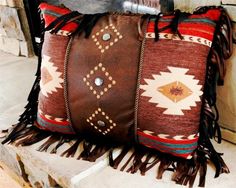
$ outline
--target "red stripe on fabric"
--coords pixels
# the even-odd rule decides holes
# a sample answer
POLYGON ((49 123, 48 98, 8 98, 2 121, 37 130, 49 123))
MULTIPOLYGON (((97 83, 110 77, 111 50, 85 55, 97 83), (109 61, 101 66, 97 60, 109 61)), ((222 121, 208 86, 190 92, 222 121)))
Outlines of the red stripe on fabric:
POLYGON ((198 137, 195 138, 190 140, 184 139, 186 140, 179 140, 169 139, 165 139, 155 136, 146 134, 140 131, 137 131, 138 135, 144 136, 144 137, 148 138, 162 142, 168 143, 181 144, 185 144, 196 143, 194 142, 198 141, 198 137))
MULTIPOLYGON (((156 145, 158 145, 158 148, 161 148, 175 151, 180 150, 194 150, 198 147, 197 146, 193 146, 188 148, 180 148, 182 147, 178 148, 175 148, 163 145, 162 145, 158 143, 154 143, 156 144, 152 144, 152 147, 156 145)), ((142 142, 141 140, 140 142, 142 142)))
POLYGON ((71 124, 67 121, 58 122, 53 120, 48 119, 40 114, 39 113, 40 118, 41 118, 46 121, 50 123, 63 126, 67 126, 71 124))
MULTIPOLYGON (((178 25, 178 29, 189 28, 193 28, 199 30, 203 30, 207 32, 211 32, 210 33, 214 32, 215 28, 215 27, 208 24, 202 23, 187 22, 185 23, 183 22, 178 25)), ((169 25, 169 23, 160 22, 158 25, 159 30, 160 29, 164 27, 169 25)), ((154 31, 155 26, 154 23, 155 22, 150 22, 148 26, 148 31, 149 29, 154 31)))
POLYGON ((72 22, 68 24, 67 23, 64 27, 63 26, 61 30, 64 30, 70 32, 76 31, 75 30, 78 26, 79 25, 73 22, 72 22))
MULTIPOLYGON (((62 133, 62 131, 59 131, 55 129, 55 130, 50 128, 50 129, 46 127, 42 126, 36 121, 35 121, 34 125, 40 129, 43 130, 53 132, 57 132, 62 133)), ((69 132, 68 131, 64 132, 64 133, 72 135, 75 135, 77 133, 73 132, 69 132)))
MULTIPOLYGON (((66 24, 61 30, 67 31, 69 32, 73 32, 78 26, 78 24, 73 22, 66 24)), ((45 25, 46 27, 52 23, 57 17, 51 16, 53 15, 45 14, 44 13, 43 17, 45 21, 45 25)))
POLYGON ((205 18, 203 17, 208 18, 212 20, 215 21, 219 20, 219 18, 221 14, 221 10, 218 8, 214 8, 216 9, 211 9, 206 12, 207 13, 201 14, 195 14, 191 15, 191 18, 205 18))
MULTIPOLYGON (((46 10, 54 12, 61 15, 64 15, 71 12, 69 9, 65 8, 61 8, 56 6, 50 5, 46 3, 41 3, 40 6, 39 6, 41 10, 46 10)), ((67 31, 70 32, 76 31, 75 30, 78 26, 78 24, 73 22, 66 24, 61 30, 67 31)), ((49 14, 43 14, 44 19, 45 21, 45 25, 46 27, 56 19, 57 17, 54 16, 49 14)))
POLYGON ((56 19, 58 17, 56 17, 52 15, 47 14, 43 14, 43 17, 45 21, 45 25, 46 27, 56 19))
POLYGON ((169 151, 158 149, 160 148, 153 147, 147 144, 141 142, 139 143, 147 147, 152 149, 156 149, 164 153, 166 153, 170 154, 174 156, 181 157, 187 159, 191 154, 192 156, 192 152, 185 154, 179 154, 169 151))
POLYGON ((67 8, 63 8, 56 6, 45 3, 41 3, 39 6, 40 9, 43 10, 49 10, 59 14, 66 14, 72 11, 67 8))
MULTIPOLYGON (((211 41, 213 40, 214 32, 215 28, 205 24, 188 23, 186 24, 179 24, 179 28, 178 26, 179 32, 183 35, 190 35, 207 39, 211 41), (191 30, 189 29, 187 28, 191 28, 191 30)), ((147 32, 154 33, 154 23, 150 23, 148 27, 147 32)), ((160 33, 168 33, 172 34, 171 29, 167 29, 160 33)), ((160 24, 160 25, 159 29, 164 27, 169 24, 160 24)))

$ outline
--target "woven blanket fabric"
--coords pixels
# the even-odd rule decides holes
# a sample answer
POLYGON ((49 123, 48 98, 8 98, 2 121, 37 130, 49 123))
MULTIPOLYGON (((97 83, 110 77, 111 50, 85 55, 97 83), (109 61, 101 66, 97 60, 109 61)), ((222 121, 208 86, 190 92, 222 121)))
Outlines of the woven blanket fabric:
MULTIPOLYGON (((42 48, 42 55, 41 74, 40 89, 38 110, 37 117, 36 125, 41 129, 48 130, 54 132, 58 132, 66 134, 73 134, 75 133, 69 122, 66 110, 65 102, 64 97, 64 61, 66 50, 69 40, 66 36, 77 29, 78 23, 70 22, 62 27, 56 34, 52 34, 49 32, 45 32, 44 38, 44 42, 42 48)), ((50 5, 46 3, 40 4, 41 15, 43 18, 46 28, 59 17, 71 13, 69 9, 50 5)), ((58 26, 56 24, 54 27, 58 26)), ((57 23, 60 24, 60 22, 57 23)))
POLYGON ((64 95, 64 59, 66 52, 67 45, 69 40, 68 37, 57 35, 51 34, 46 31, 44 39, 47 42, 44 42, 42 50, 42 55, 41 76, 40 87, 39 102, 37 120, 37 126, 42 129, 49 130, 54 132, 58 132, 66 134, 73 134, 74 132, 70 125, 67 115, 65 104, 64 95))
MULTIPOLYGON (((173 35, 169 28, 159 33, 159 41, 155 43, 154 23, 152 19, 149 24, 146 35, 146 40, 143 57, 143 62, 141 62, 140 87, 138 109, 138 119, 137 123, 138 129, 138 138, 139 142, 148 147, 154 148, 161 151, 186 158, 190 158, 193 151, 197 148, 199 127, 201 115, 201 109, 203 96, 203 92, 206 75, 207 59, 212 42, 215 30, 216 22, 219 18, 220 12, 217 8, 203 14, 190 16, 179 23, 178 30, 181 36, 173 35)), ((158 25, 159 29, 167 26, 173 18, 170 16, 165 16, 160 19, 158 25)))

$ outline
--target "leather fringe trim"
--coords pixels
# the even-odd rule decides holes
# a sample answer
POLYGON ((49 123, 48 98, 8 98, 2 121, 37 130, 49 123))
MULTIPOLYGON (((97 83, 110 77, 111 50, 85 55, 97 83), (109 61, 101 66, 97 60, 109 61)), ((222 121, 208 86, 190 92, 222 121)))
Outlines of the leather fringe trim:
POLYGON ((50 133, 33 126, 18 125, 14 127, 12 131, 8 134, 7 138, 2 143, 10 143, 16 146, 28 146, 39 142, 45 139, 47 140, 36 150, 52 153, 57 153, 58 149, 66 143, 74 142, 68 149, 61 154, 61 156, 70 157, 74 157, 78 150, 80 153, 78 159, 82 159, 87 161, 94 162, 101 157, 109 154, 109 165, 115 169, 119 169, 121 171, 125 171, 133 174, 139 172, 144 176, 146 172, 154 167, 158 167, 156 178, 161 179, 165 171, 172 171, 173 173, 172 180, 181 185, 187 185, 192 188, 198 172, 200 176, 198 185, 204 188, 207 169, 207 163, 210 161, 215 165, 216 171, 215 177, 217 177, 222 173, 229 173, 229 170, 221 157, 222 154, 216 152, 213 147, 208 136, 206 129, 202 128, 199 140, 199 146, 193 155, 193 158, 189 160, 176 157, 147 148, 143 146, 137 146, 125 145, 115 160, 113 157, 113 150, 117 148, 110 145, 100 144, 94 144, 76 136, 72 135, 61 135, 57 133, 50 133))
POLYGON ((202 156, 199 151, 195 151, 193 159, 190 160, 182 159, 166 154, 139 146, 136 146, 133 151, 131 155, 125 162, 122 166, 121 164, 122 160, 126 157, 127 151, 127 147, 124 147, 123 149, 116 159, 113 159, 112 154, 112 150, 110 153, 109 162, 112 167, 116 169, 117 167, 121 171, 125 171, 132 174, 140 171, 141 175, 145 175, 146 172, 154 167, 158 167, 156 179, 161 179, 165 171, 172 171, 173 173, 172 180, 181 185, 189 185, 189 187, 193 187, 194 182, 198 171, 200 175, 199 182, 199 187, 203 187, 205 183, 206 170, 207 166, 207 159, 204 155, 202 156))

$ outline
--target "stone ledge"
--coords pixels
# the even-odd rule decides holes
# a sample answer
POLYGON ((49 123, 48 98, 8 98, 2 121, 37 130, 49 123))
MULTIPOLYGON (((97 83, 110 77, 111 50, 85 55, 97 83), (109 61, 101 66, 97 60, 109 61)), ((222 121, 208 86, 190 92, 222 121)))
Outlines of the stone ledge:
POLYGON ((23 176, 21 176, 14 171, 16 170, 11 170, 13 169, 9 166, 5 165, 5 163, 1 161, 0 162, 0 166, 4 171, 6 173, 16 182, 22 187, 27 188, 31 188, 31 187, 28 182, 24 182, 26 181, 21 177, 23 176))
MULTIPOLYGON (((44 152, 38 152, 37 149, 43 142, 39 143, 29 147, 16 147, 9 145, 4 145, 0 144, 0 160, 2 164, 8 168, 6 169, 11 169, 11 173, 10 175, 14 174, 14 179, 18 180, 19 183, 23 183, 29 185, 33 187, 56 187, 75 188, 79 188, 78 182, 96 172, 104 168, 108 165, 108 158, 105 156, 102 157, 94 163, 81 160, 77 160, 76 158, 67 158, 61 157, 57 154, 51 154, 44 152)), ((69 146, 64 144, 58 151, 59 155, 63 151, 69 146)), ((81 152, 82 147, 77 153, 76 156, 81 152)), ((49 151, 53 148, 50 146, 49 151)))

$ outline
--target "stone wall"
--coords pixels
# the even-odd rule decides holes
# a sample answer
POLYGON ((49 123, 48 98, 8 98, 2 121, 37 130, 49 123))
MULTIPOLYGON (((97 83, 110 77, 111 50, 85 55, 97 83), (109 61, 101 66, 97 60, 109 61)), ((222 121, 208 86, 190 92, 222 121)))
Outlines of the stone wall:
POLYGON ((0 0, 0 50, 19 56, 26 56, 28 57, 33 55, 33 49, 32 44, 31 37, 27 20, 26 14, 24 9, 23 0, 0 0))

